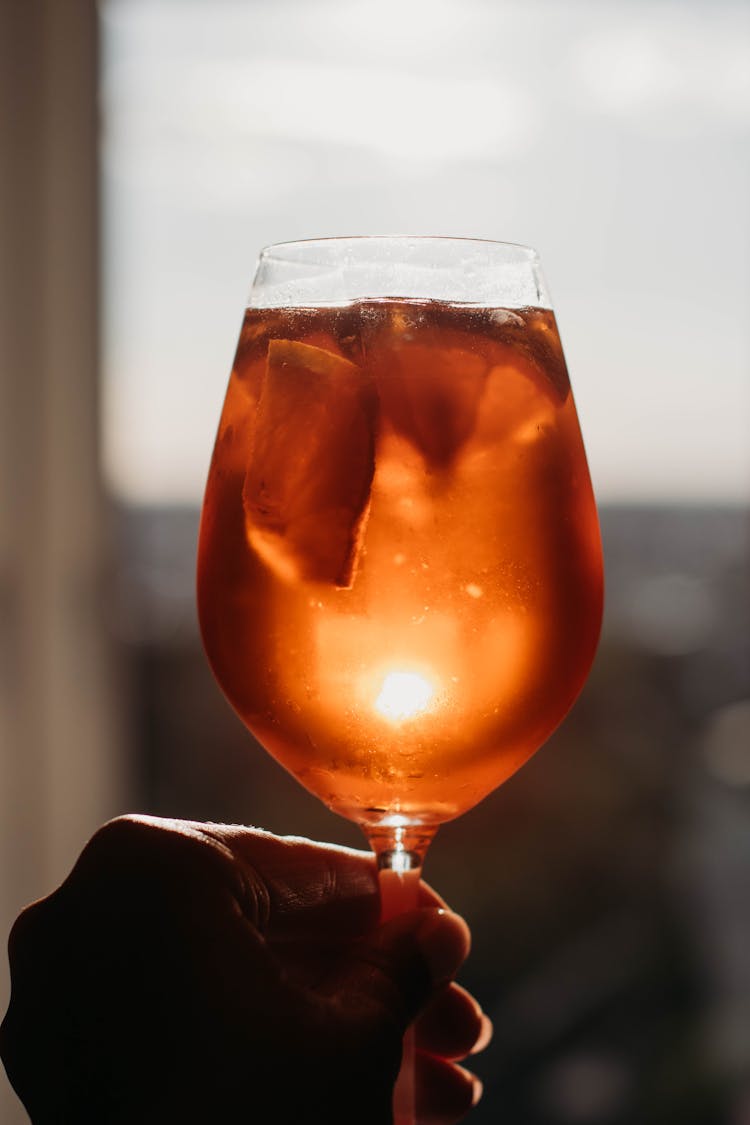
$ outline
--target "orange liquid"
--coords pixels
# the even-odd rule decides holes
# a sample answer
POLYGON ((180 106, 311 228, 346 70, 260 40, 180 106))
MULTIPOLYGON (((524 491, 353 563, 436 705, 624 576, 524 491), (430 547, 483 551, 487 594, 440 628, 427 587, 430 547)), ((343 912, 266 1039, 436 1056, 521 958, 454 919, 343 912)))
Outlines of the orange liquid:
POLYGON ((205 647, 216 677, 237 712, 268 750, 310 790, 341 814, 369 825, 396 813, 408 821, 436 824, 462 813, 500 784, 534 753, 565 715, 583 685, 597 645, 602 605, 602 563, 597 517, 578 423, 553 314, 539 309, 506 310, 391 299, 316 309, 248 310, 213 453, 201 525, 198 577, 199 611, 205 647))

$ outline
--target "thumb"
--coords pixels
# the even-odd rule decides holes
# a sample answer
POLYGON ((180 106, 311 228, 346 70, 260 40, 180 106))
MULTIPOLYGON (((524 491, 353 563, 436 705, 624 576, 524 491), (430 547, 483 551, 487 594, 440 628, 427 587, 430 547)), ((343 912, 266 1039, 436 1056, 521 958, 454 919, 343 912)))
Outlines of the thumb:
POLYGON ((438 988, 448 982, 456 973, 468 954, 470 946, 470 935, 467 925, 459 915, 444 909, 422 909, 403 914, 382 925, 366 939, 353 948, 351 958, 334 985, 341 996, 348 996, 352 1007, 373 1006, 387 1019, 404 1031, 438 988))

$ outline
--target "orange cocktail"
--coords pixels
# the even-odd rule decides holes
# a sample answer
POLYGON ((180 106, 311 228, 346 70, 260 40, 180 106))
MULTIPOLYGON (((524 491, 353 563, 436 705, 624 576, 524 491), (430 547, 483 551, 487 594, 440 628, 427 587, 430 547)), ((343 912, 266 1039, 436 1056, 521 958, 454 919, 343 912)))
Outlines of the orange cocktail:
POLYGON ((370 828, 384 823, 437 824, 470 808, 527 760, 561 720, 583 685, 597 645, 602 603, 601 553, 595 505, 560 341, 551 309, 527 306, 508 308, 382 296, 313 307, 252 308, 246 315, 222 415, 204 503, 199 552, 199 610, 205 646, 219 683, 246 724, 277 759, 330 807, 370 828))

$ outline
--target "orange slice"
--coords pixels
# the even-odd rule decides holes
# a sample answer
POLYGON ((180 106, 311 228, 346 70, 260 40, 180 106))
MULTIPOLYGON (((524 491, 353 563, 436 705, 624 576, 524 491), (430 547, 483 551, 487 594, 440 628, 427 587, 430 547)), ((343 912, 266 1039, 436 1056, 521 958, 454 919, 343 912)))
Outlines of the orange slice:
POLYGON ((313 581, 346 588, 352 583, 369 500, 374 467, 376 399, 370 378, 347 359, 318 347, 284 339, 271 340, 258 407, 254 441, 242 493, 249 543, 279 576, 289 581, 313 581))
POLYGON ((471 351, 453 346, 445 347, 405 342, 400 342, 391 347, 376 348, 374 369, 383 412, 398 433, 410 440, 420 451, 430 467, 441 469, 449 467, 473 431, 479 402, 483 391, 487 365, 485 359, 471 351))
POLYGON ((517 444, 528 444, 541 434, 543 428, 553 425, 557 408, 561 405, 559 396, 553 385, 540 375, 537 366, 520 350, 498 345, 495 350, 495 362, 488 372, 483 394, 478 407, 473 443, 476 449, 512 441, 517 444))
POLYGON ((517 366, 530 378, 534 379, 556 404, 564 403, 570 391, 569 379, 554 315, 551 310, 541 309, 499 310, 496 316, 502 316, 497 337, 498 341, 517 352, 520 361, 517 366))

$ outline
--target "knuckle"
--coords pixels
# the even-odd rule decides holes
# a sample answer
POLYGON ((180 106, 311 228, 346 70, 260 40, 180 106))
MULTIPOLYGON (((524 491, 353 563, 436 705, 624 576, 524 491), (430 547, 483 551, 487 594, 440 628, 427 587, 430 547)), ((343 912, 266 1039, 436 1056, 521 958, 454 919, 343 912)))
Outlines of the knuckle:
POLYGON ((120 850, 123 845, 131 845, 135 842, 140 841, 147 835, 152 833, 152 828, 147 821, 135 814, 125 814, 112 819, 99 827, 87 844, 83 852, 120 850))
POLYGON ((76 869, 84 868, 88 870, 132 854, 134 845, 139 844, 143 837, 144 827, 134 816, 127 815, 110 820, 100 827, 86 844, 76 865, 76 869))
POLYGON ((15 921, 11 929, 8 940, 8 952, 11 968, 21 955, 22 951, 33 941, 39 931, 40 915, 43 911, 43 903, 35 903, 25 908, 15 921))
POLYGON ((271 896, 268 887, 257 871, 250 869, 236 870, 236 899, 240 906, 243 916, 253 924, 261 934, 266 934, 270 926, 272 910, 271 896))
POLYGON ((13 924, 8 939, 7 948, 9 965, 12 979, 15 984, 18 977, 28 975, 27 969, 32 968, 46 958, 59 933, 57 905, 63 894, 59 889, 47 897, 26 907, 19 915, 13 924))
POLYGON ((195 843, 191 838, 175 829, 175 823, 137 814, 126 814, 108 821, 97 830, 84 848, 71 876, 75 880, 81 877, 105 880, 131 880, 148 882, 179 864, 181 855, 195 843))

